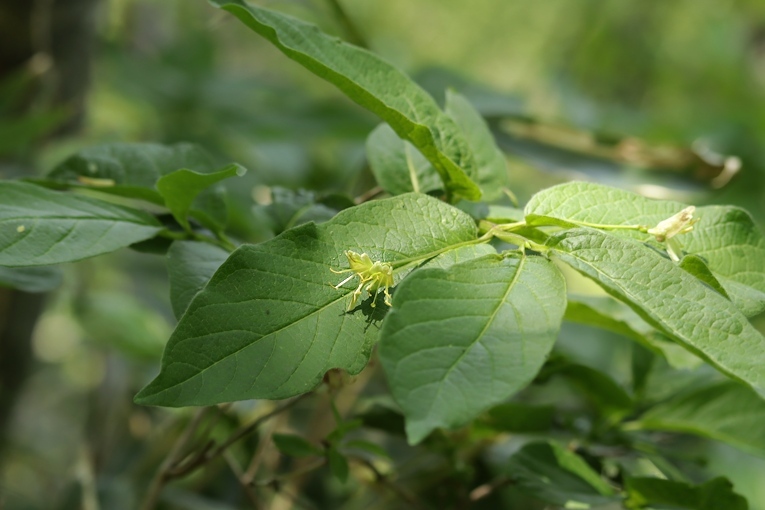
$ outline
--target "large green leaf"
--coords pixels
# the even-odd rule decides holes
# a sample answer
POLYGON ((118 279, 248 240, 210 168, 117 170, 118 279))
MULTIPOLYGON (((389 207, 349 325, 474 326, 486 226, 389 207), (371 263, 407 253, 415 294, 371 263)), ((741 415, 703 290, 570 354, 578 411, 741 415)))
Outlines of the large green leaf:
POLYGON ((626 489, 628 498, 624 505, 630 509, 653 508, 669 508, 680 510, 748 510, 749 506, 746 499, 733 491, 733 484, 725 478, 719 477, 699 485, 695 485, 663 479, 644 477, 635 477, 626 479, 626 489))
POLYGON ((221 248, 208 243, 193 241, 174 241, 167 253, 167 261, 170 284, 170 296, 172 308, 176 318, 180 318, 193 298, 206 284, 215 272, 228 257, 229 253, 221 248))
POLYGON ((425 193, 441 189, 443 185, 438 173, 427 159, 409 142, 400 138, 390 126, 383 123, 373 130, 367 138, 366 151, 368 162, 377 182, 384 190, 392 195, 397 195, 412 191, 425 193))
POLYGON ((722 441, 752 453, 765 456, 765 402, 755 392, 743 385, 730 381, 725 381, 685 391, 651 408, 635 423, 631 424, 634 428, 690 433, 722 441))
POLYGON ((723 372, 750 385, 759 392, 765 392, 765 339, 730 301, 656 251, 636 241, 589 228, 578 228, 552 235, 547 243, 556 256, 597 283, 613 296, 629 305, 647 322, 669 337, 708 361, 723 372))
POLYGON ((417 260, 430 258, 450 248, 475 239, 477 232, 474 222, 466 213, 425 195, 410 194, 374 202, 343 211, 330 221, 318 226, 311 223, 292 229, 261 245, 245 245, 235 251, 188 307, 166 348, 159 376, 137 396, 138 403, 170 406, 203 405, 253 398, 284 398, 311 390, 327 370, 337 367, 356 374, 365 366, 379 330, 378 322, 387 310, 381 298, 374 309, 369 298, 348 313, 350 295, 357 283, 351 281, 340 289, 332 287, 342 278, 329 269, 347 267, 344 250, 367 253, 372 259, 402 266, 395 270, 395 279, 409 270, 417 260))
POLYGON ((615 501, 613 489, 587 463, 583 458, 553 442, 534 442, 526 445, 511 457, 503 470, 519 489, 532 495, 542 501, 562 507, 586 509, 594 505, 615 501))
POLYGON ((512 254, 507 256, 489 255, 444 269, 423 269, 414 273, 401 284, 394 297, 393 308, 383 325, 379 353, 391 390, 407 418, 407 435, 411 443, 417 443, 438 427, 452 428, 463 425, 490 407, 499 403, 527 385, 541 368, 557 336, 565 307, 565 283, 559 271, 546 258, 512 254))
MULTIPOLYGON (((218 230, 225 225, 227 217, 226 204, 219 188, 209 187, 216 179, 206 174, 215 175, 216 168, 207 153, 195 145, 186 143, 171 145, 164 145, 149 143, 111 143, 87 148, 66 159, 49 173, 48 179, 69 185, 94 187, 101 192, 143 200, 159 205, 167 206, 174 214, 183 213, 183 219, 188 211, 209 229, 218 230), (185 204, 188 200, 178 201, 193 192, 193 204, 185 204), (164 182, 162 191, 158 190, 159 180, 164 182), (183 186, 182 192, 173 192, 178 186, 183 186), (195 191, 189 188, 193 181, 195 191), (206 189, 198 187, 202 184, 206 189)), ((230 176, 233 171, 231 165, 224 169, 226 174, 216 174, 221 178, 230 176)))
POLYGON ((456 122, 466 139, 474 155, 477 168, 475 179, 482 191, 484 200, 491 201, 500 197, 508 183, 508 172, 506 158, 496 144, 492 134, 487 124, 480 114, 464 96, 448 88, 446 95, 445 112, 456 122))
POLYGON ((353 46, 319 31, 315 26, 276 12, 246 3, 242 0, 213 0, 213 4, 232 13, 253 30, 271 42, 287 56, 336 86, 350 98, 382 118, 402 138, 412 143, 437 169, 447 189, 456 195, 475 200, 481 198, 481 191, 474 181, 477 176, 477 167, 467 142, 455 122, 440 109, 434 99, 401 71, 369 51, 353 46))
MULTIPOLYGON (((707 206, 697 208, 694 216, 700 219, 691 232, 677 237, 687 253, 702 257, 713 274, 742 312, 751 317, 765 310, 765 239, 748 213, 740 208, 729 206, 707 206)), ((527 205, 525 210, 527 221, 534 225, 559 225, 569 227, 580 225, 640 225, 652 227, 683 209, 687 205, 676 202, 652 200, 630 192, 593 183, 574 182, 551 187, 535 195, 527 205)), ((613 235, 621 235, 649 241, 653 236, 628 230, 614 230, 613 235)))
POLYGON ((680 369, 688 369, 698 367, 702 360, 671 340, 651 326, 628 306, 608 296, 596 296, 574 295, 569 294, 568 299, 566 313, 564 318, 569 321, 592 326, 614 332, 636 341, 650 350, 664 356, 672 367, 680 369))
POLYGON ((152 237, 162 228, 154 217, 141 211, 115 205, 92 198, 52 191, 29 183, 11 181, 0 183, 0 265, 11 266, 29 266, 46 265, 79 260, 109 252, 152 237))
POLYGON ((206 153, 194 144, 165 145, 150 143, 110 143, 87 148, 69 157, 51 171, 48 175, 48 179, 69 184, 96 184, 102 191, 132 198, 139 198, 161 205, 165 203, 155 188, 156 183, 159 178, 179 169, 184 168, 207 173, 215 170, 214 164, 206 153))

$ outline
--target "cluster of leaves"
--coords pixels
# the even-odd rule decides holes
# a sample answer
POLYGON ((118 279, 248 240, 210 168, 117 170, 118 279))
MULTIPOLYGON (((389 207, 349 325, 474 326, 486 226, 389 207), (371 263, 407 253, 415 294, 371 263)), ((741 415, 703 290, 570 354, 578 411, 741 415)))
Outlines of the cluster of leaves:
MULTIPOLYGON (((695 486, 648 446, 651 431, 685 432, 722 440, 751 451, 765 452, 765 439, 757 426, 765 415, 765 339, 748 320, 765 310, 765 240, 746 211, 733 207, 709 206, 695 209, 693 230, 686 218, 666 235, 652 235, 652 228, 673 220, 686 204, 650 200, 629 192, 591 183, 569 183, 541 191, 521 210, 505 205, 506 163, 483 119, 462 95, 449 90, 444 110, 412 80, 374 54, 319 32, 313 25, 239 1, 215 1, 304 67, 330 82, 384 121, 367 139, 367 158, 379 186, 392 197, 361 203, 277 191, 274 204, 264 209, 281 235, 260 244, 235 246, 226 234, 226 204, 216 183, 244 173, 236 164, 217 169, 198 148, 188 145, 116 144, 86 149, 57 166, 46 178, 32 182, 11 181, 0 183, 0 282, 35 292, 55 286, 58 276, 52 265, 92 257, 126 246, 167 252, 173 310, 180 320, 165 349, 159 376, 135 397, 138 403, 171 407, 209 405, 248 399, 283 399, 312 391, 332 368, 358 375, 376 348, 409 443, 415 444, 470 423, 497 432, 535 432, 551 438, 526 444, 510 457, 500 472, 514 485, 549 503, 577 509, 620 500, 633 509, 648 505, 698 509, 747 507, 722 478, 695 486), (636 341, 631 394, 603 373, 550 354, 564 318, 619 333, 636 341), (543 384, 556 376, 571 381, 597 410, 586 448, 565 448, 553 439, 555 409, 507 401, 532 383, 543 384), (392 307, 373 293, 348 310, 357 281, 338 285, 336 272, 348 266, 348 250, 363 254, 393 275, 392 307), (651 364, 660 359, 679 369, 706 363, 730 378, 660 398, 646 391, 651 364), (667 479, 647 478, 624 463, 596 453, 602 444, 629 448, 623 458, 651 457, 667 479), (563 265, 581 273, 606 291, 599 297, 567 294, 563 265), (676 263, 665 252, 669 250, 683 257, 676 263)), ((323 449, 292 436, 276 436, 276 446, 289 455, 325 457, 338 479, 347 478, 347 448, 373 449, 373 445, 342 441, 347 431, 365 424, 363 420, 340 425, 323 449)))

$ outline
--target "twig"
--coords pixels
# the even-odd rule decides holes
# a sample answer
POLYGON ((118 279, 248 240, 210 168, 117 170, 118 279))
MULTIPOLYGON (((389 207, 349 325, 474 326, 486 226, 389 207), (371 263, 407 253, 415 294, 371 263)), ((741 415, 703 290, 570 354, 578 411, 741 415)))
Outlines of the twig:
POLYGON ((469 495, 469 499, 473 502, 478 501, 487 497, 497 490, 515 482, 512 478, 505 476, 501 476, 487 483, 481 485, 472 490, 469 495))
POLYGON ((379 471, 375 465, 366 458, 354 456, 348 456, 349 459, 358 462, 368 468, 374 474, 376 481, 391 490, 398 498, 419 510, 426 510, 427 508, 418 498, 404 489, 394 482, 386 475, 379 471))
POLYGON ((385 190, 379 186, 377 186, 372 188, 360 195, 354 199, 354 204, 358 205, 370 200, 383 193, 385 190))
POLYGON ((170 479, 169 472, 174 465, 180 460, 181 453, 186 447, 192 438, 209 408, 201 408, 195 415, 189 424, 175 443, 168 455, 160 466, 152 480, 148 488, 143 502, 141 506, 141 510, 153 510, 158 502, 160 494, 166 482, 170 479))
POLYGON ((242 427, 234 433, 225 441, 213 449, 214 444, 208 444, 193 457, 183 464, 175 466, 172 470, 172 477, 177 478, 182 477, 194 471, 203 465, 215 459, 224 453, 233 444, 256 430, 259 426, 273 417, 292 407, 303 398, 310 394, 306 393, 278 407, 247 425, 242 427))
POLYGON ((182 453, 189 443, 200 424, 204 415, 210 408, 203 408, 194 417, 158 470, 147 491, 141 510, 153 510, 158 502, 160 494, 165 484, 170 480, 183 477, 222 455, 234 443, 256 430, 259 426, 273 417, 290 408, 310 393, 306 393, 278 407, 247 425, 240 428, 225 441, 215 448, 215 441, 210 440, 194 455, 185 462, 182 461, 189 456, 182 453))
POLYGON ((226 451, 223 456, 233 473, 241 485, 242 489, 249 499, 252 505, 253 509, 258 510, 261 508, 257 495, 251 486, 245 479, 245 474, 230 451, 226 451))

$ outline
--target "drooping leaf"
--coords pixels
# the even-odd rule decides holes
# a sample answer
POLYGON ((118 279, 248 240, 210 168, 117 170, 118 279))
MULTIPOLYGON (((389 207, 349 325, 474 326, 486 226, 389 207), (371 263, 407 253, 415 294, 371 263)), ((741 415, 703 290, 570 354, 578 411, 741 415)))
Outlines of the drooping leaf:
POLYGON ((577 228, 550 236, 548 245, 557 257, 597 283, 607 292, 631 307, 648 323, 728 375, 747 383, 759 392, 765 392, 765 366, 760 361, 765 358, 765 339, 730 301, 654 250, 636 241, 589 228, 577 228))
POLYGON ((456 123, 465 137, 474 155, 477 171, 474 179, 483 192, 482 200, 489 201, 497 199, 501 196, 508 183, 508 176, 507 163, 504 155, 498 147, 488 126, 480 114, 466 98, 452 89, 447 89, 445 111, 456 123))
POLYGON ((542 501, 566 508, 589 508, 593 505, 603 504, 615 500, 613 489, 587 463, 583 458, 553 442, 534 442, 526 445, 513 455, 503 468, 503 472, 510 477, 518 488, 542 501))
POLYGON ((620 385, 609 376, 602 372, 587 366, 566 361, 562 361, 551 364, 554 366, 545 368, 566 378, 599 410, 601 415, 616 420, 630 412, 634 406, 632 399, 620 385))
POLYGON ((162 228, 154 217, 141 211, 115 205, 92 198, 58 192, 24 182, 8 181, 0 183, 0 265, 11 266, 33 266, 54 264, 79 260, 109 252, 152 237, 162 228))
POLYGON ((340 290, 332 287, 344 278, 329 270, 347 267, 346 250, 366 253, 374 260, 394 264, 394 281, 413 268, 406 262, 430 258, 461 243, 474 240, 477 232, 473 220, 463 212, 426 195, 410 194, 364 204, 341 212, 330 221, 318 226, 310 223, 290 230, 263 244, 242 246, 233 253, 191 303, 167 345, 159 376, 136 397, 138 403, 170 406, 201 405, 255 398, 284 398, 311 390, 329 368, 341 368, 355 375, 365 366, 378 333, 379 321, 387 310, 380 298, 375 309, 368 298, 347 312, 351 294, 358 282, 347 282, 340 290))
POLYGON ((345 456, 335 448, 332 448, 328 450, 327 454, 330 470, 333 476, 338 479, 341 483, 345 483, 348 480, 349 468, 348 462, 345 456))
POLYGON ((725 381, 684 391, 654 406, 641 416, 635 424, 635 428, 689 433, 722 441, 754 454, 765 456, 765 402, 752 390, 738 383, 730 381, 725 381))
POLYGON ((309 456, 322 455, 322 450, 308 441, 308 440, 301 436, 292 434, 273 434, 273 440, 276 447, 282 454, 293 457, 304 457, 309 456))
POLYGON ((206 284, 218 268, 228 257, 229 253, 221 248, 208 243, 193 241, 174 241, 167 253, 167 261, 170 286, 170 298, 175 317, 179 319, 193 298, 206 284))
MULTIPOLYGON (((676 236, 686 253, 700 256, 738 308, 749 317, 765 311, 765 239, 748 213, 740 208, 729 206, 707 206, 697 208, 693 216, 700 219, 691 232, 676 236)), ((685 208, 685 204, 668 201, 652 200, 630 192, 593 183, 573 182, 549 188, 533 196, 525 209, 527 221, 533 225, 560 225, 565 227, 603 225, 633 225, 654 226, 685 208)), ((653 236, 629 230, 612 230, 611 234, 649 241, 653 236)))
POLYGON ((569 321, 592 326, 608 330, 636 341, 648 349, 663 356, 672 367, 680 369, 689 369, 697 367, 702 363, 701 359, 671 340, 651 326, 628 306, 608 296, 569 295, 567 305, 566 313, 564 318, 569 321))
POLYGON ((673 509, 684 510, 748 510, 749 506, 746 499, 733 491, 733 484, 725 478, 719 477, 699 485, 694 485, 665 479, 645 477, 633 477, 626 480, 627 499, 625 506, 631 509, 654 508, 658 507, 663 508, 669 507, 673 509))
POLYGON ((336 86, 350 98, 382 118, 402 138, 412 143, 437 169, 448 191, 465 198, 478 200, 482 193, 473 180, 477 175, 477 168, 468 144, 455 122, 440 109, 434 99, 402 72, 376 55, 320 32, 315 26, 282 14, 246 3, 242 0, 213 0, 213 4, 232 13, 253 30, 268 40, 287 56, 336 86))
POLYGON ((0 266, 0 286, 8 287, 32 293, 46 292, 54 289, 59 286, 62 280, 62 276, 60 268, 53 266, 27 267, 6 267, 0 266))
POLYGON ((504 400, 528 384, 540 369, 556 339, 565 306, 565 285, 561 274, 549 261, 541 257, 517 255, 490 255, 442 269, 423 269, 414 273, 401 284, 394 297, 393 308, 383 325, 379 354, 392 392, 407 418, 407 435, 411 443, 419 442, 437 427, 451 428, 463 425, 490 407, 504 400))
POLYGON ((400 138, 388 124, 382 124, 370 133, 366 143, 366 153, 370 168, 377 182, 384 190, 392 195, 397 195, 412 191, 426 193, 444 188, 438 173, 427 159, 409 142, 400 138))
MULTIPOLYGON (((200 173, 185 168, 174 171, 160 177, 156 183, 157 190, 164 200, 165 204, 179 224, 187 230, 192 230, 187 217, 192 208, 192 204, 202 192, 221 181, 231 177, 244 175, 246 170, 238 164, 231 164, 213 173, 200 173)), ((210 217, 202 211, 198 211, 197 218, 209 228, 216 229, 224 226, 225 221, 219 221, 210 217)))

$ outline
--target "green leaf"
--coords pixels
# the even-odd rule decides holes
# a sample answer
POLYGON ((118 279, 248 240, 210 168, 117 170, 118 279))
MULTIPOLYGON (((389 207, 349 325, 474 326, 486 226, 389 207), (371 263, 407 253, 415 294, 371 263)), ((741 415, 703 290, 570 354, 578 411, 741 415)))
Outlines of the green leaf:
POLYGON ((154 217, 144 212, 115 205, 91 198, 58 192, 23 182, 8 181, 0 183, 0 266, 31 266, 55 264, 79 260, 109 252, 152 237, 162 229, 154 217))
MULTIPOLYGON (((728 206, 707 206, 698 208, 693 216, 700 219, 691 232, 677 236, 686 252, 701 257, 738 308, 746 315, 750 317, 765 311, 765 239, 748 213, 740 208, 728 206)), ((548 188, 532 197, 525 210, 527 221, 533 225, 560 225, 565 227, 603 225, 633 225, 654 226, 687 206, 676 202, 652 200, 630 192, 592 183, 573 182, 548 188)), ((613 234, 643 240, 651 240, 652 236, 628 230, 613 230, 613 234)))
POLYGON ((329 204, 321 203, 319 198, 315 192, 304 190, 292 190, 279 187, 271 187, 272 202, 267 205, 255 205, 256 209, 263 212, 272 222, 271 229, 276 235, 288 229, 311 221, 321 223, 330 219, 340 210, 347 207, 342 204, 329 204))
POLYGON ((550 368, 554 373, 558 373, 565 377, 581 391, 592 404, 600 410, 601 414, 615 420, 620 419, 632 410, 634 405, 632 399, 626 391, 609 376, 595 369, 579 364, 565 361, 553 364, 550 368))
MULTIPOLYGON (((163 198, 166 205, 180 225, 189 232, 191 228, 187 217, 195 200, 204 190, 225 179, 236 176, 243 176, 247 170, 237 164, 230 164, 216 172, 210 173, 201 173, 183 168, 164 175, 157 180, 156 187, 159 193, 163 198)), ((215 230, 224 226, 226 220, 219 222, 205 215, 197 218, 207 227, 215 230)))
POLYGON ((719 477, 700 485, 693 485, 680 482, 656 478, 642 477, 635 477, 626 479, 626 489, 628 496, 625 506, 631 509, 654 507, 658 505, 667 505, 674 509, 693 510, 747 510, 749 507, 746 499, 733 491, 733 484, 725 478, 719 477))
POLYGON ((588 508, 592 505, 602 504, 614 500, 612 488, 587 463, 583 458, 553 442, 534 442, 526 445, 511 457, 502 471, 511 478, 519 489, 534 496, 542 501, 567 508, 588 508))
POLYGON ((289 434, 273 434, 273 440, 276 447, 282 454, 293 457, 302 457, 322 455, 323 451, 301 436, 289 434))
POLYGON ((48 179, 69 184, 86 184, 95 179, 102 182, 96 186, 100 191, 133 198, 138 198, 161 205, 165 202, 154 187, 159 178, 181 168, 185 168, 206 173, 214 171, 215 167, 206 152, 192 144, 163 145, 150 143, 112 143, 87 148, 66 159, 48 174, 48 179), (110 180, 112 185, 107 185, 110 180))
POLYGON ((711 271, 705 261, 700 257, 696 255, 686 255, 681 260, 679 264, 680 267, 700 280, 708 285, 726 298, 730 299, 725 289, 711 271))
POLYGON ((488 125, 480 114, 466 98, 452 89, 448 89, 446 93, 446 100, 445 111, 456 123, 465 137, 474 155, 477 171, 474 179, 481 189, 483 201, 492 201, 502 196, 503 190, 508 184, 508 174, 507 163, 504 155, 497 146, 488 125))
POLYGON ((170 298, 175 318, 180 318, 193 298, 207 283, 215 272, 228 257, 229 253, 221 248, 208 243, 192 241, 174 241, 167 253, 167 261, 170 284, 170 298))
POLYGON ((318 226, 310 223, 290 230, 263 244, 242 246, 233 253, 189 306, 168 343, 159 376, 135 398, 138 403, 170 406, 203 405, 255 398, 284 398, 311 390, 330 368, 341 368, 355 375, 365 366, 378 334, 378 322, 387 310, 381 298, 374 309, 369 298, 346 314, 355 282, 349 282, 340 289, 332 287, 344 278, 329 270, 347 267, 345 249, 365 253, 375 260, 394 264, 394 279, 399 279, 421 259, 425 260, 466 242, 474 241, 477 233, 473 220, 461 211, 426 195, 411 194, 367 203, 341 212, 330 221, 318 226))
POLYGON ((755 392, 743 385, 730 381, 725 381, 683 392, 651 408, 634 423, 634 428, 653 430, 684 432, 714 439, 725 442, 750 453, 765 456, 765 402, 755 392))
POLYGON ((561 274, 549 261, 540 257, 511 254, 505 257, 490 255, 443 269, 423 269, 414 273, 398 287, 393 302, 393 308, 383 325, 379 353, 391 391, 407 418, 407 435, 411 444, 419 442, 437 427, 451 428, 463 425, 490 407, 504 400, 528 384, 540 369, 556 339, 565 306, 565 285, 561 274))
POLYGON ((0 286, 8 287, 32 293, 46 292, 54 289, 60 285, 62 280, 62 276, 60 268, 53 266, 27 267, 4 267, 0 266, 0 286))
POLYGON ((600 328, 619 334, 636 341, 651 351, 663 356, 672 367, 680 369, 693 369, 702 363, 701 359, 668 338, 646 322, 628 306, 608 296, 596 296, 574 295, 569 294, 566 312, 564 319, 569 321, 600 328))
POLYGON ((548 432, 552 427, 556 411, 555 406, 541 406, 517 402, 508 402, 494 407, 489 410, 488 416, 483 422, 495 430, 519 433, 544 432, 548 432))
POLYGON ((326 440, 331 444, 335 443, 343 438, 348 433, 359 428, 363 425, 363 421, 360 419, 353 419, 355 420, 346 421, 341 423, 327 436, 326 440))
POLYGON ((442 189, 443 185, 438 173, 424 156, 409 142, 400 138, 390 126, 383 123, 373 130, 367 139, 366 146, 366 153, 370 168, 379 186, 392 195, 397 195, 412 191, 426 193, 442 189))
POLYGON ((336 449, 333 448, 328 450, 327 454, 330 470, 333 476, 338 479, 341 483, 345 483, 347 480, 349 472, 349 466, 346 457, 336 449))
MULTIPOLYGON (((72 186, 88 186, 101 192, 143 200, 159 205, 166 205, 178 217, 176 212, 185 213, 180 216, 185 218, 188 211, 206 227, 216 231, 226 224, 227 213, 226 206, 221 190, 215 188, 203 189, 230 174, 211 179, 190 176, 196 173, 214 175, 216 168, 207 153, 194 144, 163 145, 148 143, 113 143, 88 148, 68 158, 49 173, 48 179, 72 186), (157 190, 160 179, 182 169, 181 173, 166 181, 164 193, 157 190), (197 192, 193 205, 187 207, 184 193, 197 192), (172 192, 173 188, 180 185, 184 187, 182 193, 172 192), (169 195, 170 203, 165 202, 169 195), (185 211, 176 209, 186 207, 185 211), (204 182, 208 184, 200 189, 204 182)), ((232 172, 231 165, 225 171, 232 172)))
POLYGON ((390 456, 385 449, 375 443, 369 441, 363 440, 352 440, 344 443, 343 446, 344 449, 352 449, 361 450, 374 455, 385 458, 390 458, 390 456))
POLYGON ((761 361, 765 356, 765 339, 731 302, 657 252, 636 241, 588 228, 577 228, 551 236, 547 244, 558 258, 597 283, 613 296, 629 305, 648 323, 728 375, 747 383, 759 392, 765 392, 765 366, 761 361))
POLYGON ((213 0, 213 4, 232 13, 253 30, 268 40, 287 56, 318 76, 335 85, 351 99, 380 117, 402 138, 412 143, 437 169, 448 191, 468 199, 479 200, 482 192, 472 179, 477 178, 477 167, 467 142, 453 120, 440 110, 435 100, 401 71, 372 53, 320 32, 315 26, 276 12, 248 4, 241 0, 213 0))

